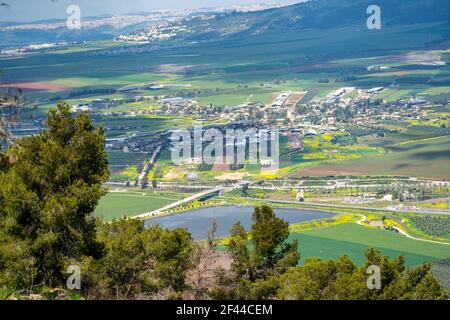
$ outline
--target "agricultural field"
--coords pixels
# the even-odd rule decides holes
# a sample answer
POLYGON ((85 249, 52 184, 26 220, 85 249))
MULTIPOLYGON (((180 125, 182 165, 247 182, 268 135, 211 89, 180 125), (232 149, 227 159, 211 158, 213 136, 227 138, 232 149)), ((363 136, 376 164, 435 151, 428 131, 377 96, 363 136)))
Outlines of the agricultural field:
POLYGON ((254 188, 250 188, 246 190, 246 195, 243 194, 243 190, 241 189, 234 190, 230 192, 226 193, 226 197, 236 197, 245 196, 251 198, 265 199, 288 200, 294 200, 297 193, 296 191, 274 190, 260 189, 254 188))
POLYGON ((286 155, 287 156, 281 155, 280 160, 280 176, 295 175, 295 173, 303 169, 332 162, 340 163, 347 160, 356 159, 363 159, 371 156, 382 155, 384 152, 382 148, 366 146, 364 145, 342 145, 332 139, 344 136, 341 132, 337 134, 326 134, 319 136, 311 137, 303 139, 304 149, 300 151, 286 155))
POLYGON ((302 263, 307 257, 316 256, 325 259, 335 259, 342 255, 347 254, 356 264, 361 264, 365 262, 364 252, 367 247, 373 247, 381 251, 382 255, 387 255, 393 258, 401 255, 405 257, 407 266, 413 266, 425 262, 435 261, 450 257, 450 245, 441 244, 427 243, 407 238, 391 231, 364 227, 359 225, 347 223, 299 232, 292 232, 289 239, 297 239, 299 242, 299 249, 302 263))
POLYGON ((111 173, 110 178, 111 181, 125 181, 132 180, 136 179, 139 174, 139 169, 142 168, 145 159, 150 156, 146 153, 137 153, 131 152, 127 153, 116 151, 112 151, 108 153, 108 159, 111 173))
MULTIPOLYGON (((229 106, 250 102, 269 103, 278 92, 287 90, 308 92, 302 102, 326 96, 329 92, 345 85, 366 88, 378 86, 390 86, 377 97, 391 101, 407 95, 425 93, 433 97, 448 92, 449 67, 420 65, 431 55, 448 62, 450 53, 443 50, 410 53, 393 49, 406 44, 427 42, 435 36, 429 31, 441 28, 435 24, 392 28, 389 32, 382 29, 377 37, 388 43, 393 52, 379 48, 373 43, 369 46, 364 36, 346 28, 337 33, 324 30, 311 31, 309 35, 288 32, 277 37, 263 35, 244 42, 238 39, 223 42, 220 49, 214 46, 200 44, 192 48, 174 49, 169 47, 158 52, 148 51, 134 55, 132 48, 116 55, 117 42, 100 41, 72 47, 68 50, 56 50, 2 61, 2 73, 11 82, 24 82, 37 85, 34 90, 26 90, 31 100, 41 101, 38 111, 30 111, 41 115, 60 99, 72 104, 87 102, 100 98, 119 99, 133 99, 136 95, 151 96, 181 96, 193 99, 204 105, 229 106), (160 90, 136 90, 124 93, 114 91, 127 86, 137 86, 150 83, 164 85, 160 90), (388 69, 373 71, 367 70, 368 65, 382 65, 388 69), (395 37, 408 35, 407 42, 399 44, 395 37), (322 55, 324 43, 332 54, 322 55), (346 45, 346 53, 333 50, 346 45), (368 51, 366 55, 361 55, 361 47, 368 51), (47 84, 53 90, 45 90, 47 84), (342 76, 351 76, 346 81, 342 76)), ((341 132, 305 139, 303 151, 289 153, 286 137, 282 137, 280 147, 281 155, 279 172, 261 174, 259 166, 247 164, 238 171, 248 173, 253 179, 283 177, 298 175, 360 174, 410 174, 442 178, 441 171, 445 170, 445 143, 435 150, 431 142, 424 144, 422 155, 411 155, 406 146, 384 150, 393 144, 413 140, 419 140, 449 134, 441 125, 448 125, 448 119, 435 123, 417 121, 390 126, 399 131, 382 138, 352 136, 348 138, 341 132), (429 161, 423 156, 430 151, 435 155, 429 161), (343 140, 348 139, 349 143, 333 143, 333 139, 343 140)), ((104 126, 107 138, 128 137, 134 133, 155 132, 191 126, 196 115, 183 115, 165 116, 103 117, 95 121, 104 126)), ((122 112, 158 108, 152 100, 144 102, 131 102, 99 110, 101 112, 122 112)), ((113 167, 112 179, 123 181, 136 176, 142 159, 138 158, 135 164, 124 163, 122 168, 113 167)), ((183 168, 184 173, 193 172, 201 182, 233 173, 229 170, 212 171, 202 168, 183 168)), ((173 169, 170 164, 159 161, 149 176, 153 178, 175 177, 180 181, 186 174, 170 174, 173 169)))
POLYGON ((94 213, 96 217, 100 217, 105 221, 111 221, 114 219, 119 219, 125 217, 130 217, 158 209, 187 196, 186 194, 170 192, 152 192, 141 190, 117 190, 119 191, 108 192, 101 200, 94 213))
POLYGON ((429 201, 422 202, 418 202, 417 205, 418 206, 424 208, 429 208, 433 209, 446 210, 450 209, 450 203, 448 198, 440 198, 442 199, 437 199, 429 201))
MULTIPOLYGON (((449 67, 435 67, 419 65, 425 59, 419 54, 399 53, 398 49, 409 45, 418 46, 438 38, 442 28, 438 25, 426 25, 393 27, 389 30, 380 30, 368 44, 365 33, 357 33, 351 27, 340 30, 312 30, 307 33, 289 32, 278 35, 263 35, 249 39, 239 39, 226 40, 219 46, 204 45, 200 44, 192 48, 168 48, 157 51, 149 50, 136 55, 132 48, 116 54, 118 43, 110 41, 95 41, 62 50, 54 50, 2 61, 2 73, 7 81, 13 83, 23 82, 41 84, 42 90, 29 90, 30 97, 41 100, 58 95, 67 99, 66 95, 86 90, 86 99, 98 95, 87 91, 98 89, 117 89, 124 86, 154 83, 167 86, 162 90, 138 92, 145 95, 180 95, 196 97, 201 104, 230 105, 253 101, 268 103, 272 95, 283 90, 308 90, 305 101, 320 97, 342 86, 341 75, 352 75, 345 85, 366 88, 396 84, 384 92, 380 98, 394 100, 408 94, 426 93, 430 95, 437 95, 448 92, 449 67), (390 68, 382 71, 366 71, 367 66, 376 64, 390 68), (53 86, 51 90, 46 90, 44 85, 53 86)), ((441 56, 443 61, 448 60, 449 52, 435 49, 434 54, 441 56)), ((102 94, 105 98, 111 94, 102 94)))
POLYGON ((450 217, 423 216, 412 216, 408 219, 412 222, 413 226, 428 235, 437 237, 441 237, 446 238, 450 240, 450 217))
MULTIPOLYGON (((423 125, 424 126, 412 125, 402 132, 390 134, 376 140, 367 133, 358 133, 354 131, 350 133, 339 132, 324 134, 312 137, 302 138, 304 149, 291 152, 289 149, 287 136, 280 136, 280 170, 269 178, 293 176, 364 175, 394 175, 417 176, 432 178, 449 178, 447 166, 450 155, 447 150, 450 143, 450 135, 444 135, 448 132, 440 127, 423 125), (357 138, 357 134, 365 134, 361 138, 357 138)), ((199 166, 195 168, 188 168, 189 171, 198 173, 198 178, 206 180, 226 173, 237 172, 227 169, 221 171, 211 170, 208 166, 199 166)), ((258 165, 245 164, 238 172, 247 172, 252 179, 267 178, 258 165)), ((171 169, 170 154, 166 149, 162 160, 158 160, 158 164, 166 166, 165 172, 171 169)), ((394 128, 401 124, 386 124, 387 127, 394 128)))
MULTIPOLYGON (((280 136, 280 170, 275 173, 269 173, 270 178, 281 177, 292 175, 302 169, 319 165, 330 162, 340 162, 346 160, 363 158, 371 156, 383 154, 383 149, 378 147, 373 147, 361 145, 348 145, 339 143, 339 137, 346 137, 347 135, 343 133, 337 133, 333 134, 326 134, 314 137, 303 139, 304 149, 291 152, 288 145, 288 138, 285 136, 280 136)), ((194 166, 182 166, 185 171, 195 172, 200 180, 205 181, 222 176, 225 174, 243 174, 252 179, 268 178, 267 173, 261 172, 260 164, 252 164, 246 163, 243 167, 232 171, 230 167, 219 169, 215 167, 204 165, 194 166)), ((155 173, 152 177, 159 178, 166 176, 167 172, 175 168, 170 159, 170 150, 164 149, 161 154, 154 169, 155 173)))
POLYGON ((381 156, 346 161, 338 164, 328 164, 315 168, 307 169, 300 172, 301 175, 319 175, 323 176, 332 175, 399 175, 423 177, 442 179, 450 179, 450 172, 448 169, 448 163, 450 159, 450 136, 444 136, 420 140, 400 143, 393 145, 388 148, 388 153, 381 156))
POLYGON ((450 258, 440 260, 432 264, 431 270, 439 279, 444 287, 450 290, 450 258))
MULTIPOLYGON (((65 31, 64 20, 56 19, 61 26, 54 29, 51 20, 24 23, 4 21, 0 25, 0 80, 0 139, 1 146, 16 142, 10 136, 38 135, 44 151, 63 150, 65 157, 59 157, 60 171, 64 173, 64 160, 77 173, 76 163, 86 166, 79 138, 89 137, 87 121, 76 121, 76 136, 60 129, 59 114, 45 121, 49 109, 63 102, 67 103, 73 116, 85 112, 105 136, 93 148, 106 147, 110 176, 97 184, 112 186, 100 200, 89 194, 98 204, 92 214, 97 222, 106 224, 97 230, 109 251, 82 268, 94 266, 101 273, 111 257, 124 258, 115 243, 136 231, 135 241, 148 240, 141 230, 127 227, 107 235, 109 223, 119 219, 133 219, 208 189, 204 194, 160 213, 176 220, 197 209, 208 208, 216 215, 215 206, 249 207, 263 204, 278 209, 306 209, 304 222, 292 224, 283 230, 290 240, 297 240, 301 265, 308 258, 336 259, 345 255, 360 266, 366 261, 364 254, 367 248, 374 248, 391 258, 403 256, 408 267, 431 262, 434 273, 450 288, 450 98, 450 27, 447 17, 450 7, 444 0, 422 0, 412 4, 404 0, 397 6, 386 0, 379 1, 383 8, 383 27, 373 31, 366 22, 366 0, 318 0, 307 3, 255 11, 244 7, 171 10, 149 12, 143 20, 133 13, 129 25, 122 9, 108 10, 117 14, 103 16, 108 24, 86 20, 78 32, 65 31), (257 128, 280 132, 279 149, 264 157, 261 147, 275 144, 273 138, 269 144, 262 134, 249 136, 248 141, 259 146, 259 164, 246 159, 241 164, 209 164, 198 155, 198 137, 194 132, 192 148, 184 148, 182 165, 171 159, 177 140, 168 138, 171 130, 191 128, 198 123, 219 130, 257 128), (308 210, 321 211, 322 215, 309 215, 308 210), (442 10, 428 10, 436 2, 442 10), (80 155, 68 154, 75 149, 80 155)), ((135 267, 134 279, 108 279, 108 272, 91 278, 92 288, 83 288, 78 298, 122 299, 191 297, 203 292, 191 289, 192 272, 171 282, 172 275, 154 273, 144 279, 135 267), (158 284, 148 290, 148 281, 158 284)), ((68 249, 51 262, 40 250, 22 251, 3 264, 8 288, 33 299, 48 289, 55 298, 70 298, 71 290, 61 289, 59 271, 47 267, 67 265, 65 258, 80 260, 68 249), (14 262, 23 256, 31 261, 18 271, 36 270, 36 275, 22 279, 8 276, 15 273, 14 262)), ((17 151, 31 149, 21 142, 0 158, 7 178, 17 173, 22 191, 38 191, 19 173, 27 159, 17 158, 17 151)), ((75 188, 80 185, 48 178, 59 188, 45 188, 49 197, 28 197, 45 209, 49 198, 63 209, 74 202, 83 210, 83 201, 65 201, 50 191, 75 188)), ((242 281, 248 290, 212 292, 207 284, 203 293, 242 298, 257 293, 260 282, 242 281)), ((207 140, 225 144, 228 156, 230 147, 247 156, 251 149, 242 151, 242 137, 236 137, 236 145, 216 135, 207 140)), ((75 228, 74 235, 87 230, 82 221, 63 219, 70 225, 56 226, 61 233, 75 228)), ((156 252, 173 240, 169 231, 162 234, 155 233, 156 252)), ((43 239, 56 229, 48 222, 39 237, 43 239)), ((5 252, 10 252, 16 235, 11 233, 11 239, 5 238, 5 252)), ((138 253, 132 267, 149 265, 138 253)), ((272 272, 265 272, 262 280, 290 280, 280 272, 280 279, 270 279, 272 272)), ((159 268, 174 267, 169 253, 159 268)), ((15 207, 22 209, 28 206, 7 203, 7 217, 15 207)), ((118 273, 131 266, 118 260, 118 273)), ((84 174, 80 179, 88 184, 96 180, 84 174)), ((226 237, 219 239, 219 250, 225 250, 226 237)), ((44 163, 37 163, 36 172, 47 171, 44 163)), ((217 266, 227 268, 226 261, 219 256, 217 266)), ((37 239, 22 236, 20 245, 37 239)), ((62 124, 70 122, 64 107, 62 124)), ((0 300, 7 294, 0 283, 0 300)), ((275 220, 271 217, 270 225, 277 231, 275 220)), ((409 297, 422 297, 418 291, 409 297)), ((331 288, 340 289, 339 281, 331 288)), ((273 298, 264 291, 263 298, 273 298)))
POLYGON ((154 133, 176 128, 183 128, 192 124, 192 119, 187 117, 155 116, 124 117, 111 117, 102 117, 97 123, 105 128, 105 131, 107 138, 120 137, 126 136, 135 133, 154 133))

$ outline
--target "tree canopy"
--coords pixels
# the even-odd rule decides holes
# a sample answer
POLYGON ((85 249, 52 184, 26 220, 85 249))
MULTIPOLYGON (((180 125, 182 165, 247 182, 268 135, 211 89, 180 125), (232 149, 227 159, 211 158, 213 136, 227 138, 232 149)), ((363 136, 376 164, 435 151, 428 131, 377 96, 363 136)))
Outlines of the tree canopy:
POLYGON ((62 281, 66 263, 72 258, 76 259, 84 255, 99 257, 103 249, 101 243, 96 240, 96 223, 92 214, 101 196, 106 193, 101 184, 107 181, 109 173, 107 155, 104 149, 105 138, 101 128, 95 128, 87 114, 80 114, 74 119, 67 104, 59 104, 56 109, 50 110, 46 124, 47 129, 36 136, 22 138, 9 148, 2 160, 0 176, 0 264, 7 270, 12 270, 7 266, 15 266, 20 272, 6 272, 1 274, 18 285, 27 287, 42 281, 54 285, 62 281), (21 277, 21 272, 29 274, 29 277, 21 277))
MULTIPOLYGON (((287 269, 296 265, 300 257, 297 249, 298 245, 297 241, 287 242, 289 234, 289 224, 276 216, 271 207, 265 206, 259 206, 254 209, 252 218, 253 222, 249 235, 239 221, 232 227, 230 239, 227 249, 233 260, 231 267, 231 272, 227 280, 229 283, 233 283, 234 289, 225 293, 236 298, 263 298, 266 293, 259 293, 259 286, 266 287, 268 279, 284 273, 287 269)), ((263 290, 270 290, 268 287, 263 290)))

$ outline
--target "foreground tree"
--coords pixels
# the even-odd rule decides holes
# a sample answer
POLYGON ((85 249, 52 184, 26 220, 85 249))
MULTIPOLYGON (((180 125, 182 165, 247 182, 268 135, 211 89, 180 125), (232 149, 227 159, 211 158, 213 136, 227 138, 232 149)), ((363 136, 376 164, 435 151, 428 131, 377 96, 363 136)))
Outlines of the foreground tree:
POLYGON ((146 229, 142 220, 121 220, 99 227, 99 240, 105 244, 105 255, 99 259, 87 258, 83 263, 83 292, 86 297, 92 299, 155 299, 180 298, 186 287, 185 280, 188 270, 193 267, 189 258, 193 250, 193 242, 189 233, 182 229, 168 230, 156 225, 146 229))
POLYGON ((213 291, 216 298, 237 299, 282 299, 305 300, 375 300, 422 299, 446 299, 449 294, 430 271, 430 264, 425 264, 406 269, 403 256, 392 259, 387 256, 382 256, 377 250, 370 248, 365 251, 366 263, 359 267, 345 255, 336 260, 324 260, 312 257, 307 259, 302 266, 297 266, 299 258, 296 242, 288 243, 288 224, 276 217, 271 208, 263 206, 255 208, 252 228, 249 235, 239 222, 232 227, 228 251, 233 260, 230 271, 225 274, 220 274, 220 286, 213 291), (369 268, 374 266, 378 267, 380 272, 379 284, 381 288, 373 288, 367 284, 371 282, 369 268))
POLYGON ((6 284, 8 292, 31 293, 37 285, 49 287, 65 287, 67 265, 78 265, 81 269, 82 293, 84 297, 98 299, 180 298, 186 287, 185 280, 188 270, 192 268, 193 241, 187 231, 179 229, 171 231, 157 226, 146 229, 143 221, 125 220, 104 224, 94 218, 92 214, 100 198, 107 192, 101 185, 107 181, 109 172, 106 153, 104 149, 105 138, 102 128, 95 129, 87 113, 73 117, 67 104, 61 104, 49 112, 45 130, 38 135, 17 140, 4 154, 0 152, 0 289, 6 284))
POLYGON ((287 272, 279 277, 277 283, 278 287, 276 296, 281 299, 310 300, 369 300, 430 299, 446 299, 448 294, 435 277, 430 271, 430 265, 426 264, 405 270, 403 258, 391 259, 385 256, 381 256, 379 252, 369 248, 366 252, 367 263, 359 269, 346 255, 336 260, 325 261, 318 258, 308 258, 302 266, 292 268, 287 272), (380 267, 380 288, 369 289, 367 267, 374 265, 380 267))
POLYGON ((253 224, 249 235, 238 221, 231 230, 231 236, 227 249, 233 261, 231 267, 229 275, 223 276, 222 283, 222 290, 218 291, 220 297, 261 299, 269 296, 273 294, 276 287, 274 280, 278 276, 297 264, 299 259, 299 254, 297 250, 298 244, 296 240, 289 243, 287 241, 289 234, 289 227, 288 223, 277 217, 269 206, 259 206, 254 209, 253 216, 253 224))
POLYGON ((81 114, 73 119, 68 104, 59 104, 56 109, 50 110, 46 124, 46 130, 38 135, 19 139, 0 160, 0 275, 2 282, 19 289, 29 289, 36 284, 44 283, 50 286, 56 286, 64 281, 66 268, 69 261, 79 260, 84 256, 100 257, 103 248, 96 238, 96 223, 92 214, 101 196, 106 193, 101 184, 106 182, 109 174, 107 155, 104 149, 105 138, 102 128, 95 129, 87 114, 81 114))

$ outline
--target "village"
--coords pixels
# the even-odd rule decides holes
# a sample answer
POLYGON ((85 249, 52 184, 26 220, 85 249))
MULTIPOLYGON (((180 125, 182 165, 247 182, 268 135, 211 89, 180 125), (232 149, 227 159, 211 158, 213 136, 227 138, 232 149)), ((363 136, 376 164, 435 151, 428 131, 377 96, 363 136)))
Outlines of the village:
MULTIPOLYGON (((290 150, 302 149, 301 137, 310 137, 329 132, 343 132, 356 126, 362 126, 366 128, 378 128, 380 122, 391 121, 444 121, 448 118, 430 114, 441 105, 416 97, 404 97, 394 101, 386 101, 377 97, 387 88, 379 87, 368 89, 361 89, 353 87, 343 87, 331 92, 322 98, 316 98, 306 102, 302 101, 308 91, 283 91, 275 94, 269 103, 251 102, 226 106, 202 105, 192 97, 151 94, 132 95, 134 91, 154 93, 165 87, 157 84, 150 84, 134 87, 125 87, 116 90, 129 94, 124 98, 97 98, 70 106, 74 113, 89 112, 95 121, 101 123, 106 119, 129 119, 147 117, 151 118, 164 116, 189 117, 193 122, 199 122, 205 127, 225 128, 230 125, 236 127, 246 127, 250 126, 267 129, 276 129, 283 135, 288 136, 290 150), (122 111, 113 111, 109 109, 136 102, 157 106, 150 108, 126 108, 122 111)), ((164 140, 164 136, 168 136, 169 130, 147 132, 131 125, 117 121, 104 123, 104 128, 107 134, 107 151, 114 151, 152 153, 164 140), (109 131, 124 132, 118 136, 108 137, 109 131)), ((38 132, 43 125, 43 121, 38 118, 30 121, 22 121, 11 128, 14 135, 32 134, 38 132)))

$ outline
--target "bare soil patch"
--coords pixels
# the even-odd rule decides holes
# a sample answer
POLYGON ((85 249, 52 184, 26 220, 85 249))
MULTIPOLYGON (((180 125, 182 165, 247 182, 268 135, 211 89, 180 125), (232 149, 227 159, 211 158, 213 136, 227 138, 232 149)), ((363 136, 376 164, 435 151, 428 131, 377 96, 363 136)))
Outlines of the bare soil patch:
POLYGON ((12 88, 26 90, 47 91, 60 91, 70 89, 70 87, 65 86, 61 85, 44 82, 15 82, 13 83, 6 83, 0 84, 0 88, 12 88))

